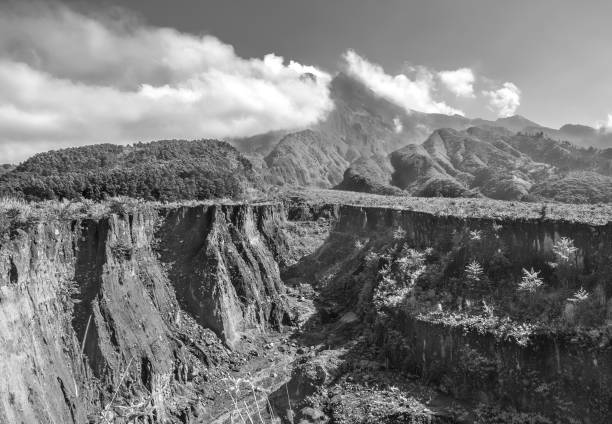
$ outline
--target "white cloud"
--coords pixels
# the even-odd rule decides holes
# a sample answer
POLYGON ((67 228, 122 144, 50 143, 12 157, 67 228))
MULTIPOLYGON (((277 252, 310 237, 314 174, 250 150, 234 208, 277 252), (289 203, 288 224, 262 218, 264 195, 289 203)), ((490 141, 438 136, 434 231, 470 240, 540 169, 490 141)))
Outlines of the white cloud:
POLYGON ((403 125, 401 121, 398 117, 395 117, 393 120, 394 128, 394 132, 397 134, 401 133, 403 130, 403 125))
POLYGON ((499 117, 507 117, 515 114, 516 109, 519 108, 521 92, 519 88, 514 84, 510 82, 505 82, 502 87, 495 90, 483 91, 483 95, 488 98, 490 109, 497 113, 499 117))
POLYGON ((147 26, 128 17, 120 21, 83 15, 60 4, 29 3, 25 6, 14 3, 0 7, 0 162, 23 160, 30 153, 55 147, 102 142, 128 142, 166 138, 220 138, 246 136, 273 130, 303 127, 319 120, 333 107, 328 92, 330 75, 314 67, 300 64, 272 54, 259 58, 244 59, 237 56, 232 47, 211 36, 198 36, 182 33, 172 29, 147 26), (303 78, 309 73, 316 78, 303 78))
POLYGON ((446 87, 449 90, 457 96, 460 97, 475 98, 473 84, 474 86, 475 77, 473 71, 468 68, 462 68, 452 71, 442 71, 438 73, 438 75, 441 81, 446 87))
POLYGON ((607 116, 607 120, 603 121, 600 121, 596 122, 595 127, 600 131, 606 133, 612 133, 612 114, 608 114, 607 116))
POLYGON ((359 79, 377 94, 395 103, 409 111, 414 110, 429 113, 457 114, 464 115, 461 111, 453 108, 442 101, 433 100, 433 94, 436 89, 436 85, 433 73, 425 68, 412 68, 414 75, 411 79, 407 74, 399 74, 394 76, 387 74, 381 66, 368 61, 352 50, 348 50, 343 56, 349 74, 359 79))

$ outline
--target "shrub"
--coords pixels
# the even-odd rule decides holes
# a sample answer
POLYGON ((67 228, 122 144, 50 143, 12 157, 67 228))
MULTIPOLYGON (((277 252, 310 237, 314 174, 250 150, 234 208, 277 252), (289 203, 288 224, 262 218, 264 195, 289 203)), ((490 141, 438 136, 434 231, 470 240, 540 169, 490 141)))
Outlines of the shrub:
POLYGON ((556 263, 551 263, 552 267, 555 271, 557 278, 566 286, 577 278, 577 270, 576 266, 577 260, 577 249, 574 245, 573 240, 566 237, 562 237, 553 244, 553 253, 557 261, 556 263))
POLYGON ((397 227, 393 232, 393 239, 397 241, 403 240, 406 236, 406 231, 401 227, 397 227))
POLYGON ((577 249, 574 245, 573 240, 566 237, 561 237, 558 241, 554 243, 553 248, 553 252, 558 261, 563 262, 569 262, 576 259, 576 255, 577 249))
POLYGON ((531 270, 527 270, 524 268, 522 269, 523 275, 521 281, 518 286, 519 291, 534 293, 544 284, 543 279, 539 277, 540 271, 534 271, 533 267, 531 270))
POLYGON ((589 298, 589 293, 581 287, 578 291, 574 293, 572 297, 568 298, 568 301, 574 303, 581 303, 585 301, 589 298))
POLYGON ((128 260, 132 258, 133 251, 132 247, 123 241, 118 240, 110 246, 111 252, 115 258, 128 260))
POLYGON ((475 260, 471 261, 465 268, 466 277, 470 282, 475 283, 481 280, 484 271, 481 265, 475 260))

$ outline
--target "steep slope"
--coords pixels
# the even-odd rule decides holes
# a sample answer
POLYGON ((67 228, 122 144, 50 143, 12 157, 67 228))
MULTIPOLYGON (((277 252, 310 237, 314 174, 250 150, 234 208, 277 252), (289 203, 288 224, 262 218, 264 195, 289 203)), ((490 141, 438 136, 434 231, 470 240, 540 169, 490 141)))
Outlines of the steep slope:
POLYGON ((341 146, 326 141, 321 133, 310 130, 306 130, 301 132, 289 134, 283 138, 270 154, 264 158, 268 172, 264 171, 264 177, 273 184, 282 185, 298 185, 320 187, 327 187, 337 184, 342 178, 342 173, 349 165, 341 150, 341 146))
POLYGON ((131 405, 143 405, 132 409, 141 413, 148 408, 154 422, 188 422, 194 411, 203 406, 201 400, 214 393, 204 382, 222 377, 211 367, 229 354, 215 339, 235 347, 243 332, 277 328, 290 321, 277 263, 286 249, 284 238, 278 230, 278 220, 283 217, 280 205, 246 206, 201 205, 167 210, 141 209, 129 214, 116 214, 96 219, 36 221, 32 216, 27 226, 17 223, 0 237, 0 370, 3 376, 0 382, 0 423, 89 422, 88 415, 98 416, 94 422, 129 422, 112 401, 121 399, 124 412, 129 413, 131 405))
POLYGON ((533 186, 531 193, 538 198, 544 198, 567 203, 608 203, 612 202, 612 177, 599 174, 600 173, 582 171, 584 172, 571 172, 565 175, 547 180, 533 186))
POLYGON ((400 195, 404 194, 401 190, 391 185, 390 175, 393 169, 388 156, 379 155, 375 155, 368 158, 361 158, 352 163, 350 167, 344 173, 342 182, 334 188, 340 190, 355 191, 369 193, 392 195, 400 195))
POLYGON ((525 196, 531 186, 533 171, 543 167, 536 164, 527 156, 522 154, 506 142, 497 130, 473 129, 463 132, 448 129, 436 130, 422 145, 410 145, 390 154, 393 167, 392 181, 394 185, 416 195, 426 196, 471 197, 478 193, 469 189, 480 189, 485 196, 501 199, 519 199, 525 196))

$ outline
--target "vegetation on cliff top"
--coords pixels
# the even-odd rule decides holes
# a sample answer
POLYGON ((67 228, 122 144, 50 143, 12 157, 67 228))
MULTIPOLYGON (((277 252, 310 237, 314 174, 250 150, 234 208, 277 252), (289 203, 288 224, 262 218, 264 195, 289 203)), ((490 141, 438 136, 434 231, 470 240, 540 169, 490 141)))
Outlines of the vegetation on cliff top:
POLYGON ((612 220, 612 205, 603 203, 593 204, 568 204, 551 201, 537 202, 504 201, 478 198, 438 198, 389 196, 336 190, 314 189, 288 189, 280 191, 276 196, 277 200, 289 199, 295 203, 302 203, 314 205, 332 204, 341 205, 353 205, 363 207, 394 209, 428 213, 440 216, 452 216, 460 218, 486 218, 500 220, 529 220, 542 219, 563 222, 571 222, 595 225, 605 225, 612 220))

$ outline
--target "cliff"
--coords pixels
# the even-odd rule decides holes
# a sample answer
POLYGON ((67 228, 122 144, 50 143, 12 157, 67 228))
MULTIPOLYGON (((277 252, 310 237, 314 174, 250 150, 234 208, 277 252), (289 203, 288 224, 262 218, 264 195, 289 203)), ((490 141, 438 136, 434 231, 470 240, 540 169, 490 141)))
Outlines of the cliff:
MULTIPOLYGON (((228 378, 259 373, 273 405, 299 405, 305 395, 290 382, 293 356, 302 350, 304 363, 315 354, 309 348, 318 341, 331 359, 340 375, 363 361, 364 352, 384 367, 418 376, 447 395, 471 405, 482 403, 510 407, 558 419, 563 407, 571 409, 567 417, 584 417, 594 423, 608 421, 612 368, 609 323, 612 316, 612 288, 608 282, 612 252, 612 226, 604 220, 607 214, 586 211, 579 220, 564 220, 561 205, 548 215, 539 213, 538 206, 470 201, 403 199, 401 206, 369 207, 370 197, 358 198, 353 205, 331 202, 323 195, 317 202, 296 197, 278 203, 242 204, 141 205, 130 211, 117 207, 99 217, 31 219, 8 227, 0 242, 0 374, 0 423, 124 422, 136 416, 154 422, 201 422, 222 416, 231 421, 232 403, 223 403, 228 378), (515 289, 523 268, 540 269, 546 285, 538 297, 526 298, 515 289), (553 248, 565 236, 575 245, 569 279, 549 265, 556 258, 553 248), (568 309, 579 316, 579 307, 564 300, 582 286, 590 293, 587 321, 565 321, 568 309), (271 351, 270 334, 299 322, 296 339, 271 351), (483 266, 482 285, 476 288, 465 285, 465 265, 476 257, 483 266), (482 299, 496 308, 487 316, 479 305, 482 299), (241 360, 253 360, 253 367, 240 371, 241 360), (535 321, 551 324, 535 328, 535 321), (525 218, 511 217, 519 210, 525 218), (316 291, 311 300, 301 298, 316 291)), ((314 395, 324 388, 312 386, 314 395)))
POLYGON ((340 206, 337 210, 337 223, 328 241, 316 254, 301 263, 293 274, 307 275, 321 285, 320 309, 324 320, 333 321, 349 313, 358 313, 363 320, 369 342, 380 349, 378 359, 395 369, 417 375, 457 399, 481 405, 492 403, 552 418, 557 423, 572 418, 581 422, 604 423, 610 419, 612 353, 612 288, 608 278, 612 253, 612 227, 609 223, 598 225, 541 218, 509 219, 439 215, 417 211, 374 207, 340 206), (537 292, 523 294, 516 288, 524 268, 538 270, 545 285, 537 292), (561 273, 556 271, 555 247, 562 238, 572 241, 575 248, 571 261, 561 273), (464 269, 476 257, 484 269, 475 288, 468 285, 464 269), (584 305, 568 300, 574 292, 583 288, 590 294, 584 305), (585 320, 576 318, 579 310, 585 320))
POLYGON ((205 347, 199 346, 188 336, 199 329, 212 329, 228 346, 234 346, 244 330, 276 328, 290 321, 276 258, 283 254, 284 241, 275 224, 281 210, 277 205, 250 206, 242 205, 231 206, 210 205, 168 209, 146 209, 130 214, 115 214, 98 220, 50 221, 39 223, 26 230, 19 229, 2 243, 0 250, 0 338, 3 351, 0 357, 0 371, 4 377, 0 385, 0 422, 86 422, 88 415, 105 407, 118 391, 127 391, 133 398, 150 396, 158 418, 185 413, 179 410, 167 411, 177 374, 183 368, 206 368, 209 364, 205 347))

